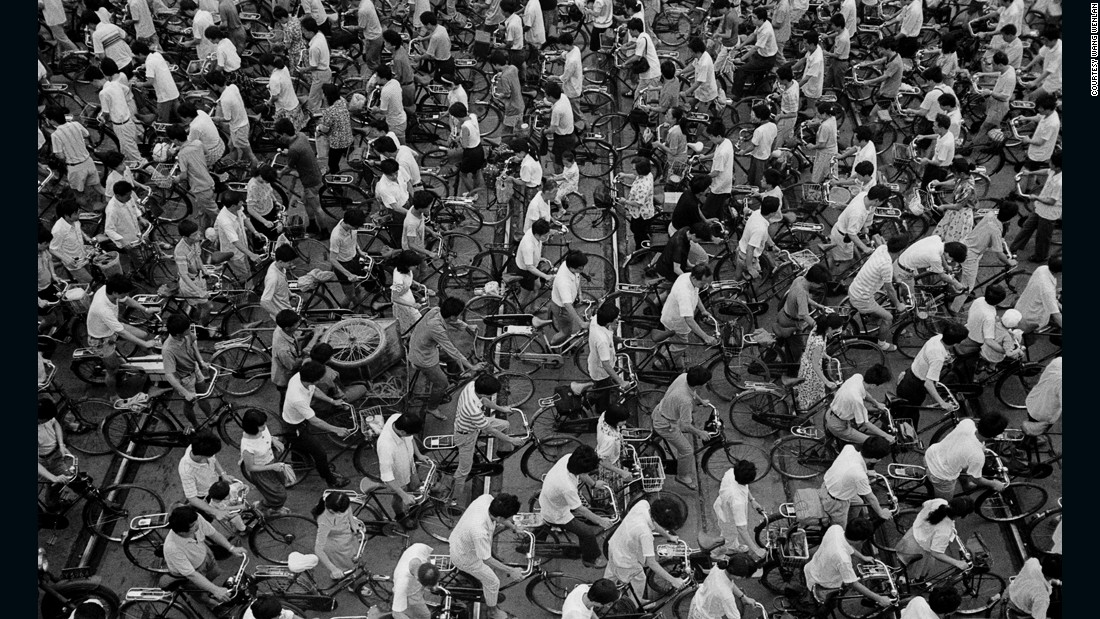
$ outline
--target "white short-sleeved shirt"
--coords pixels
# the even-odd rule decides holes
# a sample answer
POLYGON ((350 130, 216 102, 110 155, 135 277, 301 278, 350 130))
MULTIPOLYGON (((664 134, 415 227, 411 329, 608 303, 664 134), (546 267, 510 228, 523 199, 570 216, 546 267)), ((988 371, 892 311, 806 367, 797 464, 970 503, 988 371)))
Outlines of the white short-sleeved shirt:
POLYGON ((724 139, 716 148, 713 157, 711 171, 718 171, 719 175, 712 178, 709 190, 712 194, 730 194, 732 190, 734 171, 734 157, 735 149, 730 139, 724 139))
POLYGON ((403 487, 410 483, 414 456, 413 436, 400 437, 394 428, 394 422, 402 416, 398 413, 390 416, 378 437, 376 446, 379 463, 380 481, 385 482, 396 481, 397 484, 403 487))
POLYGON ((247 129, 249 125, 248 113, 239 89, 236 84, 228 84, 220 96, 218 102, 221 109, 221 115, 228 120, 231 129, 247 129))
POLYGON ((695 316, 699 300, 698 289, 692 282, 690 273, 683 273, 677 277, 662 308, 661 321, 662 325, 671 330, 678 333, 684 333, 690 331, 685 319, 695 316))
POLYGON ((223 206, 215 220, 215 228, 219 241, 219 251, 241 254, 240 250, 233 243, 245 240, 244 214, 242 210, 235 214, 223 206))
POLYGON ((397 127, 403 124, 407 121, 407 116, 402 103, 402 99, 401 84, 395 79, 389 79, 382 88, 380 95, 380 102, 379 107, 384 113, 388 126, 393 127, 397 127))
POLYGON ((932 611, 924 597, 918 597, 913 598, 901 612, 900 619, 940 619, 939 615, 932 611))
POLYGON ((846 444, 824 475, 824 486, 832 497, 838 500, 852 501, 872 492, 868 475, 866 464, 861 453, 852 444, 846 444))
POLYGON ((859 192, 849 203, 842 212, 832 227, 832 232, 838 239, 848 235, 854 236, 860 233, 863 229, 867 221, 869 214, 865 201, 866 197, 866 192, 859 192))
POLYGON ((844 381, 835 393, 829 410, 841 419, 850 421, 857 425, 866 422, 868 418, 865 399, 868 395, 863 375, 856 373, 844 381))
POLYGON ((537 268, 542 257, 542 243, 529 228, 524 234, 518 246, 516 256, 516 263, 518 268, 526 271, 532 268, 537 268))
POLYGON ((448 539, 451 561, 457 568, 465 571, 483 564, 485 560, 491 556, 492 539, 496 524, 489 513, 489 507, 494 498, 491 494, 485 494, 472 501, 452 531, 448 539))
POLYGON ((956 480, 962 473, 977 478, 981 476, 985 460, 984 448, 977 436, 976 423, 971 419, 962 419, 956 427, 939 442, 932 445, 926 451, 925 462, 929 474, 943 480, 956 480))
POLYGON ((106 285, 98 289, 93 295, 87 317, 86 325, 89 337, 104 339, 123 331, 124 327, 118 317, 118 307, 117 302, 111 302, 107 295, 106 285))
POLYGON ((830 526, 813 556, 804 568, 804 572, 808 588, 812 589, 815 584, 830 588, 839 588, 846 584, 850 584, 858 581, 852 562, 851 557, 854 550, 845 538, 843 527, 835 524, 830 526))
POLYGON ((595 382, 609 377, 601 362, 613 362, 615 355, 613 336, 609 329, 598 324, 597 320, 593 319, 589 324, 589 340, 588 373, 595 382))
POLYGON ((739 251, 750 257, 759 257, 763 252, 767 244, 768 230, 770 223, 758 208, 752 212, 746 221, 743 233, 738 245, 739 251))
POLYGON ((563 603, 562 608, 562 619, 596 619, 596 613, 584 603, 584 597, 592 586, 588 584, 578 584, 569 593, 563 603))
POLYGON ((741 616, 736 597, 733 593, 730 583, 731 579, 723 569, 711 569, 692 599, 689 616, 694 619, 740 619, 741 616))
POLYGON ((1062 358, 1058 357, 1051 361, 1042 373, 1038 382, 1027 395, 1026 400, 1028 415, 1034 420, 1050 423, 1055 421, 1062 415, 1062 358))
POLYGON ((762 57, 774 57, 778 52, 778 46, 773 26, 770 21, 764 21, 754 32, 756 38, 754 47, 757 54, 762 57))
POLYGON ((997 312, 995 307, 986 302, 984 298, 978 297, 972 304, 968 312, 966 324, 969 339, 979 343, 995 338, 995 328, 997 321, 997 312))
POLYGON ((1057 110, 1048 115, 1041 117, 1032 136, 1033 139, 1041 139, 1045 138, 1046 142, 1041 146, 1029 144, 1027 152, 1028 159, 1038 162, 1045 162, 1049 161, 1056 147, 1058 133, 1060 129, 1060 119, 1057 110))
POLYGON ((542 167, 538 160, 533 158, 528 153, 521 162, 519 174, 520 180, 528 187, 537 187, 541 185, 542 179, 542 167))
POLYGON ((1040 202, 1035 202, 1035 210, 1038 215, 1044 219, 1052 221, 1062 218, 1062 172, 1055 172, 1053 168, 1047 171, 1047 179, 1042 188, 1039 197, 1043 199, 1050 199, 1055 200, 1055 204, 1051 205, 1040 202))
POLYGON ((1052 48, 1045 45, 1039 50, 1038 55, 1043 58, 1043 72, 1049 71, 1050 75, 1046 78, 1042 84, 1042 88, 1047 92, 1053 92, 1061 90, 1062 86, 1062 42, 1060 38, 1052 48))
POLYGON ((375 192, 378 199, 387 209, 397 210, 393 207, 400 206, 406 209, 409 198, 408 186, 410 181, 408 174, 399 168, 397 173, 398 179, 395 183, 386 176, 382 176, 379 180, 376 186, 375 192))
POLYGON ((939 381, 941 373, 948 357, 948 352, 942 341, 942 334, 937 334, 926 341, 911 364, 911 371, 917 379, 923 381, 928 380, 939 381))
POLYGON ((923 23, 923 0, 914 0, 902 10, 903 16, 901 20, 899 31, 899 36, 901 36, 913 38, 919 36, 921 27, 923 23))
POLYGON ((945 243, 939 235, 931 235, 915 242, 906 249, 898 258, 898 264, 907 269, 914 271, 925 269, 933 272, 942 273, 944 268, 942 262, 945 243))
POLYGON ((424 217, 419 217, 414 214, 414 210, 410 209, 405 215, 403 222, 401 243, 402 249, 409 249, 414 246, 424 249, 425 243, 426 225, 424 217))
POLYGON ((206 497, 211 486, 220 479, 217 470, 216 457, 211 457, 205 462, 197 462, 192 459, 192 449, 189 445, 178 463, 177 470, 185 498, 199 498, 206 497))
POLYGON ((1032 274, 1023 292, 1017 301, 1015 307, 1022 315, 1021 324, 1033 325, 1039 327, 1045 326, 1053 314, 1062 312, 1057 297, 1057 281, 1047 265, 1043 265, 1036 268, 1032 274))
POLYGON ((579 291, 579 276, 571 271, 563 262, 558 268, 554 276, 551 294, 551 299, 554 304, 561 307, 575 303, 577 299, 579 291))
POLYGON ((241 58, 233 42, 229 38, 224 38, 218 44, 216 50, 216 61, 218 65, 223 71, 230 72, 239 70, 241 66, 241 58))
POLYGON ((645 563, 646 558, 655 556, 653 537, 655 528, 650 513, 650 504, 648 500, 641 500, 630 509, 608 542, 608 564, 622 572, 640 571, 645 563))
POLYGON ((748 510, 750 503, 750 491, 747 485, 739 484, 735 478, 734 471, 731 467, 725 472, 721 481, 719 493, 713 504, 713 509, 719 522, 745 528, 748 524, 748 510))
MULTIPOLYGON (((639 75, 639 79, 656 79, 661 76, 660 65, 656 49, 651 36, 648 32, 641 32, 636 40, 634 56, 643 56, 648 62, 648 69, 639 75)), ((712 75, 713 73, 713 64, 712 66, 712 75)))
POLYGON ((805 56, 806 61, 803 78, 809 78, 803 86, 803 91, 807 97, 814 98, 820 98, 822 94, 824 74, 824 57, 822 48, 818 45, 814 50, 805 56))
POLYGON ((562 76, 562 84, 563 92, 568 98, 572 99, 582 96, 584 82, 582 58, 580 47, 574 46, 564 55, 564 66, 562 76))
POLYGON ((941 136, 938 136, 935 142, 933 158, 933 163, 942 167, 950 166, 955 156, 956 138, 955 134, 950 129, 941 136))
POLYGON ((853 164, 853 169, 850 175, 851 178, 855 178, 857 175, 854 169, 856 165, 864 161, 870 162, 874 169, 872 176, 872 182, 875 182, 878 177, 878 170, 877 153, 873 142, 869 141, 857 151, 854 157, 853 164))
POLYGON ((300 373, 295 373, 288 382, 282 413, 282 419, 287 423, 293 425, 301 424, 316 416, 310 405, 314 393, 316 389, 315 385, 311 385, 307 388, 303 384, 300 373))
POLYGON ((698 100, 705 102, 714 100, 718 94, 718 89, 715 74, 715 69, 713 60, 708 51, 704 51, 696 61, 696 71, 694 81, 702 84, 695 90, 695 95, 698 100))
POLYGON ((619 430, 610 426, 605 419, 606 413, 601 413, 597 423, 596 434, 596 452, 601 460, 610 460, 616 467, 620 463, 622 439, 619 430))
POLYGON ((544 477, 538 499, 541 513, 544 521, 553 524, 566 524, 574 518, 572 510, 582 506, 578 490, 579 478, 567 470, 568 462, 572 454, 568 454, 560 459, 544 477))
POLYGON ((342 225, 337 224, 330 234, 329 247, 329 251, 333 260, 340 262, 347 262, 356 258, 358 246, 357 243, 357 231, 354 229, 348 230, 342 225))
POLYGON ((921 509, 911 527, 914 539, 920 547, 926 551, 944 553, 951 541, 956 537, 956 533, 953 520, 946 517, 937 524, 930 523, 927 516, 940 507, 948 504, 947 500, 934 498, 924 502, 921 509))
POLYGON ((252 438, 245 434, 242 434, 240 451, 241 449, 242 459, 245 452, 252 453, 255 466, 260 466, 271 464, 275 459, 271 435, 266 425, 257 437, 252 438))
POLYGON ((527 232, 536 220, 543 219, 549 221, 551 220, 551 205, 543 198, 542 191, 538 191, 534 196, 529 203, 527 208, 522 231, 527 232))
POLYGON ((394 569, 393 576, 393 600, 391 608, 392 612, 405 612, 408 608, 408 598, 414 596, 423 591, 423 586, 415 575, 410 572, 410 565, 414 559, 419 560, 422 564, 428 562, 433 548, 423 543, 413 543, 402 554, 394 569))
POLYGON ((754 130, 751 142, 754 145, 750 155, 755 159, 765 161, 771 157, 773 147, 778 131, 777 125, 773 122, 769 121, 761 124, 754 130))

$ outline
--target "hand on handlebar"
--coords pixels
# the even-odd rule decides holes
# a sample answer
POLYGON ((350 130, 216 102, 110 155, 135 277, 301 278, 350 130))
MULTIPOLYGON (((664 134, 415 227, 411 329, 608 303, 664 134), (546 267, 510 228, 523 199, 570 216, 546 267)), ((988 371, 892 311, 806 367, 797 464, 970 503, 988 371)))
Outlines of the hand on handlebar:
POLYGON ((517 568, 510 568, 504 573, 513 580, 518 581, 523 579, 523 571, 517 568))

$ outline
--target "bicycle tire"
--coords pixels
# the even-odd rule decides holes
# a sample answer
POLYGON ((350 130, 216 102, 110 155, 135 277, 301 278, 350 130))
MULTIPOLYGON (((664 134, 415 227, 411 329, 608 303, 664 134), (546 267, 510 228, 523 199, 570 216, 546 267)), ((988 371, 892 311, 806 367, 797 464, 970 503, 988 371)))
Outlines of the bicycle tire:
MULTIPOLYGON (((841 615, 849 619, 862 619, 866 617, 882 617, 884 609, 876 604, 867 601, 864 596, 849 589, 849 590, 838 595, 837 609, 841 615)), ((890 598, 892 591, 888 577, 872 576, 860 578, 860 583, 874 593, 890 598)))
POLYGON ((598 86, 602 86, 608 83, 611 78, 609 72, 599 68, 588 67, 583 69, 583 83, 598 86))
POLYGON ((355 592, 356 596, 360 601, 364 608, 369 608, 376 605, 380 601, 388 606, 392 602, 394 585, 392 577, 384 575, 369 573, 367 579, 356 587, 355 592))
POLYGON ((68 619, 76 609, 87 604, 99 606, 104 610, 104 617, 112 618, 119 617, 121 602, 117 594, 104 585, 90 582, 62 582, 53 585, 53 589, 65 599, 63 600, 49 594, 43 595, 40 604, 41 619, 68 619))
POLYGON ((972 615, 985 612, 994 607, 1001 600, 1007 584, 1004 578, 996 574, 982 571, 972 573, 962 575, 961 582, 962 605, 954 612, 963 615, 972 615))
POLYGON ((931 316, 925 319, 909 317, 903 320, 895 326, 892 340, 902 354, 909 359, 915 358, 926 341, 939 333, 938 327, 940 320, 931 316))
POLYGON ((988 490, 978 497, 975 503, 975 509, 983 519, 992 522, 1015 522, 1020 521, 1038 512, 1045 506, 1048 495, 1046 490, 1037 484, 1026 482, 1013 483, 1001 493, 988 490))
POLYGON ((770 452, 770 457, 772 464, 781 475, 790 479, 812 479, 824 473, 831 464, 834 458, 830 456, 823 440, 817 440, 795 435, 784 437, 775 443, 770 452))
POLYGON ((544 611, 556 616, 562 616, 561 607, 569 593, 578 585, 585 584, 586 580, 559 572, 549 572, 539 575, 528 583, 525 592, 527 600, 544 611))
POLYGON ((579 440, 571 436, 555 435, 538 441, 538 443, 530 445, 522 456, 520 467, 524 476, 534 481, 541 482, 544 476, 562 456, 572 453, 574 449, 584 444, 579 440))
POLYGON ((634 148, 638 140, 638 126, 631 122, 627 114, 616 112, 611 112, 598 117, 591 124, 588 131, 588 135, 593 138, 602 139, 610 143, 619 151, 625 151, 634 148))
POLYGON ((1062 520, 1062 508, 1055 508, 1044 513, 1029 525, 1026 536, 1029 546, 1033 552, 1044 554, 1051 554, 1054 546, 1053 535, 1062 520))
POLYGON ((335 352, 329 363, 338 368, 347 369, 360 367, 368 364, 382 354, 387 345, 387 337, 383 328, 376 322, 367 318, 357 317, 350 317, 341 320, 327 328, 319 340, 332 346, 335 352))
POLYGON ((484 225, 483 220, 478 210, 472 207, 464 205, 444 205, 433 210, 432 221, 440 232, 448 233, 453 232, 472 235, 480 231, 484 225))
POLYGON ((677 619, 689 619, 690 615, 690 611, 694 597, 699 588, 691 588, 680 592, 674 597, 670 604, 672 606, 673 614, 677 619))
POLYGON ((727 366, 727 377, 738 389, 745 389, 748 382, 755 382, 766 383, 771 382, 771 371, 767 362, 757 356, 743 350, 740 354, 731 359, 727 366))
POLYGON ((92 426, 94 430, 78 434, 66 433, 65 438, 66 445, 78 452, 90 456, 106 455, 113 453, 111 449, 102 439, 101 427, 105 418, 115 411, 112 403, 106 400, 92 398, 84 400, 76 401, 68 400, 69 404, 76 420, 92 426))
POLYGON ((502 386, 497 395, 498 405, 518 408, 529 402, 535 391, 534 381, 529 375, 517 372, 499 372, 494 374, 502 386))
POLYGON ((111 542, 121 542, 126 531, 128 531, 131 518, 143 514, 162 513, 166 511, 164 502, 158 494, 147 488, 134 484, 117 484, 100 489, 100 494, 104 498, 103 502, 87 501, 83 507, 82 516, 83 525, 96 537, 111 542), (109 505, 106 501, 106 497, 114 492, 116 496, 109 505), (116 528, 119 523, 123 524, 121 530, 116 528), (117 498, 121 495, 122 499, 117 498))
POLYGON ((702 466, 709 478, 720 483, 725 473, 741 461, 749 461, 755 465, 757 472, 756 480, 764 479, 770 471, 772 467, 770 455, 759 447, 740 441, 731 441, 711 449, 703 457, 702 466), (725 457, 715 457, 720 453, 725 457))
POLYGON ((166 455, 173 447, 165 445, 138 444, 131 454, 126 451, 135 435, 150 432, 170 432, 179 433, 182 439, 182 430, 172 418, 156 410, 149 409, 139 412, 124 410, 117 410, 104 419, 101 431, 104 440, 114 453, 132 462, 152 462, 166 455))
POLYGON ((487 187, 485 197, 485 205, 482 210, 483 223, 488 226, 497 226, 508 220, 511 214, 510 205, 508 202, 497 202, 495 190, 491 190, 487 187))
POLYGON ((574 150, 575 159, 579 166, 581 175, 587 178, 595 178, 606 179, 615 166, 618 158, 614 149, 607 141, 590 138, 585 138, 578 143, 574 150))
POLYGON ((618 283, 618 275, 612 262, 599 253, 583 252, 587 259, 587 264, 579 271, 580 279, 580 294, 597 300, 605 298, 614 291, 618 283))
POLYGON ((922 510, 918 508, 906 508, 895 514, 891 520, 874 519, 875 527, 871 541, 873 546, 884 552, 895 553, 897 545, 910 529, 922 510))
POLYGON ((419 525, 422 531, 434 539, 444 543, 448 542, 450 534, 454 527, 461 518, 465 510, 456 503, 438 499, 429 499, 433 502, 432 506, 422 511, 419 517, 419 525))
POLYGON ((798 416, 791 414, 786 398, 776 392, 750 390, 739 394, 730 405, 728 414, 731 425, 742 435, 757 438, 764 438, 775 435, 782 429, 787 431, 799 420, 798 416))
POLYGON ((210 359, 210 363, 225 369, 222 374, 221 388, 225 394, 238 397, 243 397, 257 393, 270 379, 270 355, 266 352, 249 344, 243 344, 226 347, 216 351, 210 359))
POLYGON ((457 67, 455 71, 457 76, 468 85, 467 92, 470 100, 483 101, 489 100, 490 94, 490 81, 482 70, 476 67, 457 67))
POLYGON ((494 368, 498 370, 510 370, 523 373, 532 373, 545 366, 544 361, 537 357, 550 354, 550 350, 546 346, 540 336, 515 333, 505 333, 494 339, 488 346, 486 353, 486 361, 494 368))
POLYGON ((158 574, 167 574, 169 570, 164 559, 163 548, 165 529, 155 529, 148 531, 128 531, 124 534, 122 542, 123 553, 132 564, 146 571, 158 574))
POLYGON ((611 112, 616 108, 615 101, 610 94, 599 88, 589 87, 583 90, 576 103, 581 113, 587 117, 599 117, 611 112))
MULTIPOLYGON (((280 415, 276 414, 272 411, 260 406, 235 406, 226 404, 218 417, 217 427, 218 433, 223 442, 239 450, 241 438, 244 432, 242 424, 243 417, 250 411, 256 410, 264 414, 268 420, 280 419, 280 415)), ((327 432, 325 436, 335 436, 327 432)))
POLYGON ((769 561, 762 567, 763 573, 760 578, 760 583, 771 592, 782 595, 792 588, 804 591, 804 578, 801 568, 784 566, 776 561, 769 561))
POLYGON ((655 15, 651 26, 654 35, 663 43, 668 46, 677 47, 685 43, 692 32, 691 21, 687 14, 673 11, 663 11, 655 15))
POLYGON ((741 389, 735 384, 733 375, 728 370, 728 366, 724 359, 720 357, 714 359, 708 366, 708 370, 711 374, 711 378, 707 385, 707 389, 717 397, 722 402, 730 402, 741 389))
POLYGON ((328 270, 330 264, 328 246, 320 241, 310 238, 303 238, 294 241, 292 245, 297 255, 292 262, 292 267, 296 273, 305 273, 317 269, 328 270))
POLYGON ((96 357, 73 360, 70 365, 70 369, 77 378, 83 382, 91 385, 102 386, 106 384, 106 375, 105 370, 100 359, 96 357))
POLYGON ((477 117, 481 137, 488 137, 494 135, 503 123, 503 112, 501 108, 490 102, 478 102, 472 104, 473 109, 472 111, 477 117))
MULTIPOLYGON (((301 451, 292 446, 286 445, 284 450, 277 455, 277 462, 290 464, 295 474, 295 478, 293 482, 286 483, 286 488, 291 488, 303 482, 316 468, 315 463, 311 455, 307 452, 301 451)), ((289 442, 286 437, 283 437, 284 444, 289 442)))
POLYGON ((482 251, 482 246, 473 237, 461 233, 451 232, 442 234, 440 241, 442 246, 441 257, 446 263, 454 267, 464 268, 472 265, 472 259, 482 251))
POLYGON ((840 381, 846 380, 856 373, 863 372, 874 365, 886 365, 886 355, 875 342, 866 339, 852 338, 837 339, 827 354, 840 361, 841 373, 840 381))
POLYGON ((337 221, 341 220, 346 211, 352 209, 360 209, 366 214, 371 213, 372 201, 363 189, 353 184, 325 184, 320 188, 319 199, 322 210, 330 217, 337 221))
POLYGON ((569 228, 573 235, 583 241, 594 243, 602 242, 610 238, 618 231, 619 225, 618 219, 610 208, 595 206, 590 206, 572 215, 569 222, 569 228))
POLYGON ((194 615, 182 605, 167 600, 130 600, 122 603, 119 608, 117 618, 122 619, 145 619, 149 618, 164 619, 195 619, 194 615))
POLYGON ((519 309, 511 298, 495 295, 476 295, 467 301, 461 317, 463 321, 472 326, 477 327, 479 333, 487 333, 484 321, 486 317, 501 314, 512 314, 519 313, 519 309))
POLYGON ((312 552, 317 532, 317 525, 315 519, 293 514, 266 517, 264 524, 255 526, 249 533, 249 544, 252 551, 265 560, 274 563, 285 565, 289 554, 293 552, 308 554, 312 552))

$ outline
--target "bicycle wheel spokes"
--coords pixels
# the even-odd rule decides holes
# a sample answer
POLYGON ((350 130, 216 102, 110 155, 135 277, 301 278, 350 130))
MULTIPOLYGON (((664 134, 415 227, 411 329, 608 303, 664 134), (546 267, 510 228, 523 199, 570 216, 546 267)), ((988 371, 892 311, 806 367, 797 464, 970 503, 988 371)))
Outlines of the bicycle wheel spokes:
POLYGON ((576 237, 584 241, 595 243, 603 241, 611 237, 618 228, 618 221, 610 209, 597 206, 591 206, 573 214, 569 222, 569 228, 576 237))
POLYGON ((585 139, 578 144, 574 152, 576 161, 579 165, 582 176, 589 178, 606 178, 614 167, 616 160, 615 152, 610 144, 601 140, 585 139))
POLYGON ((322 341, 332 346, 335 352, 332 358, 332 363, 340 367, 350 368, 365 365, 367 361, 380 353, 385 343, 385 335, 378 323, 365 318, 350 318, 341 321, 328 329, 322 337, 322 341))
POLYGON ((529 375, 514 372, 504 372, 495 375, 501 385, 501 389, 497 395, 497 405, 504 406, 519 407, 528 402, 534 393, 534 381, 529 375))
POLYGON ((885 364, 885 354, 875 343, 867 340, 853 339, 839 340, 834 346, 835 350, 828 353, 840 362, 841 370, 840 381, 846 380, 856 373, 864 372, 870 367, 877 364, 885 364))
POLYGON ((111 402, 99 399, 90 399, 79 401, 70 401, 70 405, 76 419, 92 426, 93 430, 76 434, 67 432, 64 438, 67 445, 77 451, 87 455, 105 455, 111 453, 111 448, 104 440, 102 434, 99 429, 104 420, 115 411, 111 402))
POLYGON ((123 536, 122 546, 124 554, 133 564, 142 569, 155 573, 167 573, 168 569, 164 559, 163 548, 164 532, 168 529, 157 529, 150 531, 129 531, 123 536))
POLYGON ((576 586, 585 582, 581 578, 556 572, 544 575, 530 582, 526 589, 526 597, 533 604, 544 611, 557 616, 561 616, 561 607, 566 597, 576 586))
POLYGON ((99 491, 103 500, 89 500, 85 505, 82 513, 84 526, 98 537, 114 542, 121 542, 128 529, 128 524, 133 515, 163 513, 165 509, 164 503, 160 496, 151 490, 140 486, 129 484, 121 484, 108 487, 99 491))
POLYGON ((239 345, 218 350, 211 358, 211 362, 225 370, 222 374, 221 388, 229 395, 236 396, 245 396, 257 393, 270 378, 271 362, 268 353, 248 345, 239 345))
POLYGON ((1027 408, 1026 399, 1028 394, 1038 382, 1045 367, 1039 363, 1025 363, 1013 372, 999 379, 995 388, 995 395, 1002 404, 1010 408, 1021 410, 1027 408))
POLYGON ((832 462, 822 441, 799 436, 788 436, 776 443, 771 452, 771 462, 782 476, 794 479, 810 479, 824 472, 832 462))
POLYGON ((431 537, 442 542, 447 542, 453 528, 465 511, 457 505, 446 500, 432 499, 433 505, 421 514, 419 518, 420 528, 431 537))
POLYGON ((962 602, 956 612, 965 615, 977 614, 989 610, 1000 600, 1006 586, 1005 580, 998 575, 986 572, 984 573, 972 573, 963 575, 961 581, 962 586, 961 591, 962 602))
POLYGON ((1059 510, 1053 512, 1049 512, 1032 524, 1028 532, 1028 540, 1033 550, 1037 552, 1046 553, 1050 553, 1054 547, 1054 534, 1062 519, 1062 512, 1059 510))
POLYGON ((528 448, 521 463, 521 472, 530 479, 541 482, 545 475, 561 457, 573 452, 572 451, 583 444, 575 438, 567 436, 551 436, 528 448))
POLYGON ((976 504, 976 509, 983 518, 995 522, 1011 522, 1021 520, 1041 510, 1046 504, 1047 494, 1046 490, 1036 484, 1028 483, 1014 483, 1002 492, 988 492, 979 497, 976 504))
POLYGON ((263 524, 254 528, 250 534, 249 541, 252 550, 266 561, 282 564, 286 564, 290 552, 309 553, 313 550, 317 529, 316 521, 304 516, 296 515, 283 515, 266 519, 263 524))
POLYGON ((179 429, 173 421, 168 417, 150 410, 135 412, 127 410, 118 410, 104 420, 101 430, 103 438, 115 453, 129 460, 139 462, 148 462, 160 458, 178 444, 181 439, 179 429))
POLYGON ((534 336, 515 333, 511 333, 500 336, 490 344, 486 359, 494 368, 522 373, 530 373, 536 371, 546 364, 546 357, 549 352, 540 339, 534 336))
POLYGON ((781 428, 789 429, 796 419, 790 412, 786 400, 779 394, 769 391, 747 391, 739 395, 730 406, 729 413, 730 424, 744 436, 763 438, 773 435, 781 428))

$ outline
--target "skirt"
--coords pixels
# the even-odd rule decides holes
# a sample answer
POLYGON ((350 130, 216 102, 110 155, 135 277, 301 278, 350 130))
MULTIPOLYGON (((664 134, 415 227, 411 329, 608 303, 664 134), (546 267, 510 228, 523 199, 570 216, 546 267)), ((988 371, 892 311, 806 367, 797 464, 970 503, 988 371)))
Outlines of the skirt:
POLYGON ((486 156, 483 146, 480 144, 471 148, 465 148, 463 151, 463 157, 458 168, 460 173, 469 174, 473 174, 478 172, 484 168, 486 164, 486 156))

